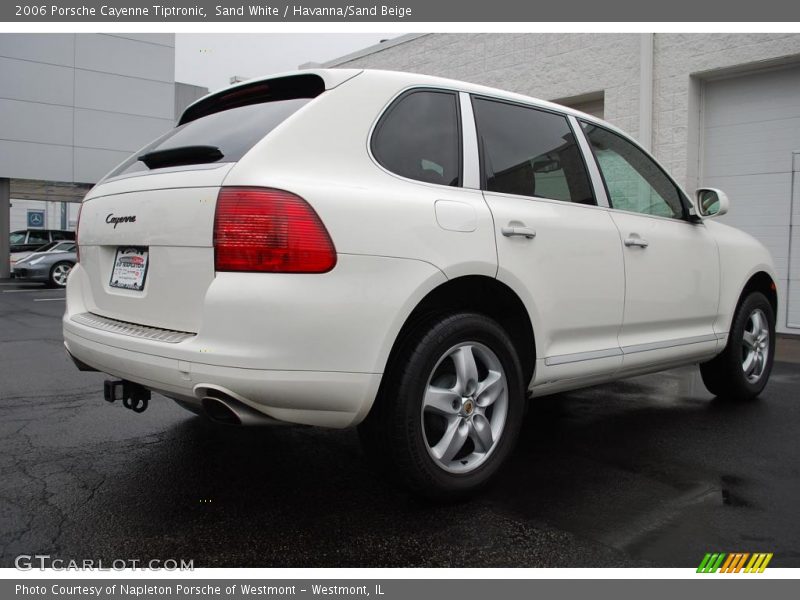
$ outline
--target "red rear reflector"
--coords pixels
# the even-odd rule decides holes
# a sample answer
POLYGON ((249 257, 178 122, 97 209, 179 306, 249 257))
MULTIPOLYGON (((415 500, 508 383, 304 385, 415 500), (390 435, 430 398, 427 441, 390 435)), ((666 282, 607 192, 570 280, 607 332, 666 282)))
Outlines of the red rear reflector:
POLYGON ((80 223, 83 201, 79 205, 79 210, 77 218, 75 239, 76 243, 76 262, 80 262, 80 248, 79 241, 80 223))
POLYGON ((243 188, 229 187, 220 189, 217 202, 214 227, 215 269, 219 271, 304 273, 323 273, 331 270, 336 264, 336 251, 328 232, 316 213, 308 203, 297 195, 281 190, 262 188, 243 188))

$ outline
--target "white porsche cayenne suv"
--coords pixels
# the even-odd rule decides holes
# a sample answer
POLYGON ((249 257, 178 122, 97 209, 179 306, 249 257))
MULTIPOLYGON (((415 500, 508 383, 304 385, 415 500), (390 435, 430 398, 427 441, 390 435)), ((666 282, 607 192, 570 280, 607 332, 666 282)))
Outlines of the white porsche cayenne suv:
POLYGON ((283 422, 342 428, 358 425, 366 451, 390 458, 396 472, 418 493, 451 498, 479 488, 493 475, 508 456, 519 433, 526 399, 688 364, 699 364, 705 386, 716 396, 743 400, 760 394, 770 375, 775 345, 776 279, 769 252, 749 235, 709 219, 728 211, 728 199, 720 190, 700 189, 691 199, 653 158, 619 130, 587 114, 521 95, 451 80, 395 72, 311 69, 248 82, 205 96, 186 109, 176 127, 117 167, 85 197, 79 221, 79 260, 69 277, 63 326, 66 348, 80 368, 108 373, 105 398, 142 411, 152 390, 219 422, 243 425, 283 422))

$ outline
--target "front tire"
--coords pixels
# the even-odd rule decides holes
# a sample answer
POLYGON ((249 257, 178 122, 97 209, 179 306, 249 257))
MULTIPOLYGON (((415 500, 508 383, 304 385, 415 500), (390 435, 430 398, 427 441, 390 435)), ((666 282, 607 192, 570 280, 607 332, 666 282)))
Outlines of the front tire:
POLYGON ((524 388, 520 363, 511 339, 496 322, 481 314, 461 313, 429 321, 418 327, 400 350, 395 368, 390 372, 374 411, 361 427, 361 434, 368 452, 375 450, 389 460, 403 481, 415 492, 434 499, 455 499, 476 491, 489 481, 509 455, 519 434, 524 407, 524 388))
POLYGON ((761 292, 752 292, 743 299, 736 311, 725 350, 711 361, 700 365, 701 376, 707 389, 716 396, 725 399, 740 401, 751 400, 762 392, 768 381, 772 369, 775 350, 775 313, 769 301, 761 292))

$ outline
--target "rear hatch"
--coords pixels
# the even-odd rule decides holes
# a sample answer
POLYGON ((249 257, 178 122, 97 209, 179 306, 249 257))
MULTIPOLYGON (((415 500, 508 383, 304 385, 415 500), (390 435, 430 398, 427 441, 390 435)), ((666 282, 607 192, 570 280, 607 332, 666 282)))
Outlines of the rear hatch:
POLYGON ((87 307, 92 313, 127 322, 186 332, 199 332, 204 295, 215 277, 213 237, 215 209, 219 190, 233 165, 270 132, 324 91, 326 82, 319 75, 303 74, 244 84, 204 98, 188 108, 175 128, 124 162, 91 191, 82 205, 78 232, 81 266, 88 275, 89 289, 85 290, 87 307))

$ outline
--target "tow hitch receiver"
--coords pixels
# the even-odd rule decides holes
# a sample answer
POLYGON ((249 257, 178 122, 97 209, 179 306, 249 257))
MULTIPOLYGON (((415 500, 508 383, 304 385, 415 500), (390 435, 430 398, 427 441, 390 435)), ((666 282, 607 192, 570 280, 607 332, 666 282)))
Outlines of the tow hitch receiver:
POLYGON ((148 408, 148 404, 151 397, 151 392, 142 386, 133 382, 122 380, 104 380, 104 399, 108 402, 112 403, 119 398, 122 398, 123 406, 137 413, 143 412, 148 408))

